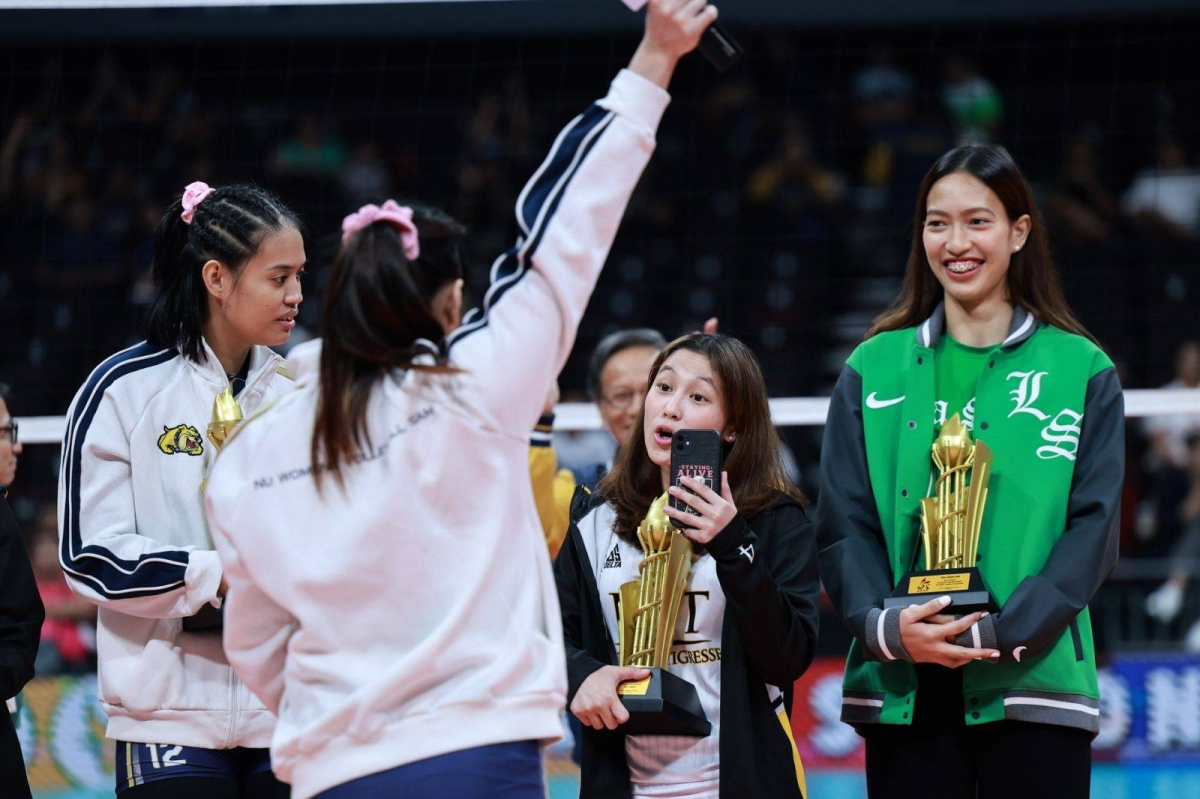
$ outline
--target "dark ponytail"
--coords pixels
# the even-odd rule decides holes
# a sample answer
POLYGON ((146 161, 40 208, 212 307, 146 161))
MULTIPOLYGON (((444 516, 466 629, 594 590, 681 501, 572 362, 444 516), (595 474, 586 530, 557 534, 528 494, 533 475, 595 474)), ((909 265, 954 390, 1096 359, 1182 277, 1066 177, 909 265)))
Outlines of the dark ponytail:
POLYGON ((393 369, 411 369, 439 373, 454 373, 440 347, 445 332, 433 312, 432 300, 440 289, 464 276, 463 246, 466 229, 451 217, 436 209, 414 207, 413 221, 418 229, 420 255, 411 262, 406 256, 398 227, 388 221, 375 222, 355 234, 342 246, 334 262, 326 289, 321 322, 322 346, 320 364, 319 393, 311 452, 313 464, 324 463, 318 473, 318 490, 325 472, 331 473, 339 485, 344 485, 340 467, 371 446, 367 425, 367 408, 374 385, 393 369))
POLYGON ((235 272, 254 256, 268 234, 290 227, 301 229, 298 217, 274 195, 256 186, 238 184, 214 189, 195 209, 191 225, 182 220, 182 198, 172 204, 155 231, 151 273, 158 293, 146 323, 145 337, 152 345, 176 350, 193 361, 200 361, 202 352, 202 326, 207 314, 207 293, 201 272, 202 264, 214 259, 235 272))

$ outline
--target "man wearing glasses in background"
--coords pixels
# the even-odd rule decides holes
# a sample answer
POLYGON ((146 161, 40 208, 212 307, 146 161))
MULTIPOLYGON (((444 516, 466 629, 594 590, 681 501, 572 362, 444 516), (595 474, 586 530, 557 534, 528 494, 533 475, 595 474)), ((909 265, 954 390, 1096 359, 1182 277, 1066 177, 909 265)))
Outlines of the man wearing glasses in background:
MULTIPOLYGON (((5 700, 12 700, 33 676, 41 629, 45 614, 28 557, 25 550, 16 520, 7 503, 7 491, 15 476, 18 456, 22 449, 18 437, 18 426, 7 409, 10 393, 7 385, 0 383, 0 692, 5 700)), ((0 797, 23 799, 31 796, 20 746, 10 712, 12 704, 0 713, 0 797)))
MULTIPOLYGON (((588 395, 596 404, 604 424, 618 444, 632 427, 647 387, 646 382, 654 359, 667 342, 658 331, 646 328, 621 330, 604 338, 595 349, 589 361, 587 380, 588 395)), ((578 483, 592 491, 611 465, 615 447, 604 462, 592 463, 574 470, 559 469, 557 455, 553 447, 553 410, 559 398, 556 385, 547 398, 546 407, 531 437, 529 453, 530 472, 534 498, 551 558, 556 555, 566 535, 571 501, 578 483)))

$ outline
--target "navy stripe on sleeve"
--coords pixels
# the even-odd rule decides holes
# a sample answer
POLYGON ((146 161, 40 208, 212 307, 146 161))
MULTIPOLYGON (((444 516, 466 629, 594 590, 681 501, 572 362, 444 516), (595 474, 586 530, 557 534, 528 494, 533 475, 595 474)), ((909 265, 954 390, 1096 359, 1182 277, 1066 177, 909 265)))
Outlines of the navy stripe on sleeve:
POLYGON ((63 470, 65 485, 64 534, 61 541, 60 560, 64 571, 76 579, 84 582, 106 598, 120 598, 155 595, 172 590, 183 584, 189 556, 187 551, 163 551, 148 553, 135 560, 122 559, 106 548, 98 545, 83 546, 80 528, 81 481, 81 457, 88 430, 101 403, 104 393, 119 379, 130 374, 165 363, 179 356, 172 350, 154 348, 145 342, 112 356, 93 371, 81 392, 68 424, 63 447, 63 470))
POLYGON ((592 105, 566 128, 556 141, 554 147, 517 202, 517 219, 524 234, 515 245, 494 262, 491 271, 491 283, 482 303, 482 309, 473 309, 464 316, 463 324, 446 339, 446 350, 487 325, 489 313, 507 291, 521 280, 559 206, 565 190, 598 140, 615 115, 597 105, 592 105))

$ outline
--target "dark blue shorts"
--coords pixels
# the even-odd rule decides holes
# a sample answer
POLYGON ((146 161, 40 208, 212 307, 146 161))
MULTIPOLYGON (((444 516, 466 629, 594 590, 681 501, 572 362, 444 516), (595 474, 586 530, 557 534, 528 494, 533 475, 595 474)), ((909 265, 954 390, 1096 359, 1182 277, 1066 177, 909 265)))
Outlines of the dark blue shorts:
POLYGON ((443 799, 545 799, 540 744, 531 740, 473 748, 426 759, 350 781, 317 795, 316 799, 402 799, 428 797, 443 799))
POLYGON ((242 748, 217 750, 166 744, 148 744, 117 741, 115 764, 117 794, 129 788, 158 780, 182 778, 213 778, 241 783, 248 775, 271 771, 269 750, 242 748))

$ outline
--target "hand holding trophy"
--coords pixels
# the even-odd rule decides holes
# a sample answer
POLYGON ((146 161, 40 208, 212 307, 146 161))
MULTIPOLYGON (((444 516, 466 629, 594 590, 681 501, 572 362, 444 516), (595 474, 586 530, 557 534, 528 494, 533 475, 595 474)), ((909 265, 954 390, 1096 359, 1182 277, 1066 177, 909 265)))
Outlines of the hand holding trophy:
POLYGON ((891 596, 884 601, 884 608, 901 608, 901 642, 914 661, 938 663, 953 668, 975 659, 993 657, 996 651, 955 646, 951 641, 974 624, 983 614, 997 609, 976 566, 981 526, 991 472, 992 452, 983 441, 973 441, 957 413, 945 422, 932 447, 932 458, 939 471, 933 496, 921 500, 921 545, 926 569, 906 573, 891 596), (944 615, 943 611, 962 615, 959 619, 944 615))
POLYGON ((939 471, 933 496, 921 500, 922 540, 925 569, 907 573, 891 596, 884 601, 884 608, 905 607, 939 596, 950 596, 955 612, 967 613, 997 610, 976 567, 979 539, 992 465, 992 453, 985 443, 973 441, 957 413, 945 423, 932 447, 932 458, 939 471))
POLYGON ((693 548, 689 539, 673 526, 664 511, 670 495, 664 493, 652 505, 637 532, 645 557, 639 565, 639 578, 620 587, 619 642, 621 666, 648 669, 650 674, 639 680, 621 683, 616 690, 630 717, 623 729, 630 734, 664 734, 708 736, 712 726, 704 714, 695 686, 666 670, 674 641, 675 628, 692 561, 693 548))

